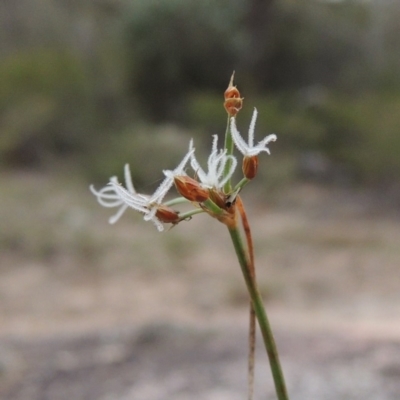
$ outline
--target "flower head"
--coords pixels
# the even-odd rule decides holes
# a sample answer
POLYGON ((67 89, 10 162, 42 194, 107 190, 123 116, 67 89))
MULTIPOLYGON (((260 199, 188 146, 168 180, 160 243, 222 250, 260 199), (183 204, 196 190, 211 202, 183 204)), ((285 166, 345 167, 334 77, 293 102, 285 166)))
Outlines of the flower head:
MULTIPOLYGON (((106 207, 121 207, 114 216, 109 219, 110 223, 115 223, 122 215, 125 210, 129 207, 145 215, 144 220, 153 222, 159 231, 163 231, 164 228, 159 217, 165 215, 165 207, 161 202, 174 183, 173 177, 168 174, 156 190, 152 196, 135 193, 128 165, 125 165, 125 179, 126 189, 121 185, 116 177, 111 178, 109 184, 97 192, 92 185, 90 189, 97 198, 100 204, 106 207)), ((189 151, 181 162, 171 173, 171 175, 184 174, 184 168, 194 150, 189 151)), ((161 218, 163 222, 167 222, 165 218, 161 218)))
MULTIPOLYGON (((212 150, 207 163, 208 171, 207 173, 201 168, 193 152, 191 155, 191 165, 203 186, 207 188, 221 189, 233 174, 237 164, 237 160, 234 156, 225 154, 227 149, 218 151, 217 147, 218 143, 218 135, 213 136, 212 150), (229 166, 228 172, 224 170, 227 166, 229 166)), ((190 143, 190 149, 193 149, 193 140, 190 143)))
POLYGON ((248 134, 248 144, 244 141, 236 127, 236 120, 233 116, 231 119, 231 130, 232 138, 236 146, 241 153, 246 157, 256 156, 257 155, 264 151, 270 154, 267 144, 272 141, 276 141, 277 138, 275 134, 268 135, 256 145, 254 145, 254 135, 255 125, 257 117, 257 111, 255 108, 253 114, 251 121, 248 134))

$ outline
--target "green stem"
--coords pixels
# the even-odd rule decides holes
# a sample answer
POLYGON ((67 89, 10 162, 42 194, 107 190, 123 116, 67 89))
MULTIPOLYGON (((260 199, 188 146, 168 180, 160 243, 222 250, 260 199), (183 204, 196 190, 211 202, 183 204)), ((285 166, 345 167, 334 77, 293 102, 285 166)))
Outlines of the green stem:
POLYGON ((185 213, 180 213, 179 216, 180 220, 184 220, 193 216, 194 215, 206 212, 202 209, 194 209, 196 210, 192 210, 185 213))
POLYGON ((255 281, 252 279, 250 270, 248 257, 238 227, 228 227, 229 232, 234 246, 252 302, 262 334, 270 365, 277 395, 279 400, 289 400, 282 370, 275 342, 269 322, 264 307, 263 302, 255 281))
POLYGON ((189 202, 186 198, 182 197, 178 197, 163 203, 167 206, 171 206, 179 204, 187 203, 189 202))
POLYGON ((243 190, 241 189, 251 181, 249 179, 244 177, 238 184, 237 183, 233 190, 233 192, 243 190))
MULTIPOLYGON (((232 137, 230 130, 230 116, 228 115, 227 125, 225 133, 225 140, 224 147, 227 151, 226 155, 233 155, 234 145, 232 137)), ((228 159, 225 166, 224 171, 223 177, 227 176, 229 172, 231 167, 232 161, 231 159, 228 159)), ((226 193, 230 193, 231 191, 231 186, 230 179, 224 186, 224 192, 226 193)))

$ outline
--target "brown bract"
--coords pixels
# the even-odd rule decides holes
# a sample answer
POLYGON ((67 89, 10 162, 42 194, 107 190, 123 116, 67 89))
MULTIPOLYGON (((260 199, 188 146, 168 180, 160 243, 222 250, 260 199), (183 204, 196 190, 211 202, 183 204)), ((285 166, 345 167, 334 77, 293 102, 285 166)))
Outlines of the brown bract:
POLYGON ((217 214, 212 211, 206 207, 200 205, 203 209, 205 211, 211 216, 219 221, 229 227, 234 227, 236 224, 236 207, 231 202, 228 206, 227 201, 227 195, 221 191, 214 189, 210 189, 209 192, 210 196, 209 198, 222 210, 222 214, 217 214))
POLYGON ((224 193, 218 190, 214 189, 210 189, 209 192, 210 198, 219 208, 224 209, 225 207, 225 197, 226 197, 224 193))
POLYGON ((236 207, 237 206, 233 205, 230 207, 226 207, 225 205, 221 214, 216 214, 214 213, 210 210, 202 206, 203 210, 207 212, 212 217, 217 219, 217 220, 225 225, 229 228, 234 228, 237 224, 237 218, 236 207))

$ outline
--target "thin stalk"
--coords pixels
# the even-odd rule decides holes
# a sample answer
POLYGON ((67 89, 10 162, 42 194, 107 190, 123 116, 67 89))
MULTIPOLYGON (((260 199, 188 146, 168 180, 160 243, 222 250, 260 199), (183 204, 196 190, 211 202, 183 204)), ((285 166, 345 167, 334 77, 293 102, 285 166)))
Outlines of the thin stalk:
POLYGON ((233 191, 234 192, 238 190, 242 190, 245 185, 247 185, 250 181, 250 180, 244 177, 234 188, 233 191))
MULTIPOLYGON (((226 149, 227 155, 233 155, 234 145, 232 137, 230 130, 230 117, 228 114, 227 124, 225 133, 225 137, 224 148, 226 149)), ((228 159, 225 166, 224 171, 223 177, 227 176, 229 172, 231 167, 232 161, 231 159, 228 159)), ((231 191, 231 184, 230 179, 224 186, 224 192, 226 193, 230 193, 231 191)))
POLYGON ((277 397, 280 400, 289 400, 282 370, 275 342, 269 322, 264 307, 262 299, 256 284, 251 275, 250 261, 246 252, 240 233, 238 226, 228 227, 228 228, 243 274, 254 308, 260 328, 265 346, 268 356, 276 391, 277 397))
POLYGON ((249 344, 248 351, 248 400, 253 400, 254 394, 254 386, 255 364, 255 357, 256 335, 256 315, 251 301, 250 300, 249 311, 249 341, 248 346, 249 344))
MULTIPOLYGON (((252 400, 254 396, 254 384, 255 362, 256 329, 256 316, 252 302, 250 299, 249 310, 249 342, 248 365, 248 400, 252 400)), ((256 281, 256 275, 254 253, 254 249, 250 225, 247 216, 244 206, 240 196, 237 196, 236 205, 240 215, 244 232, 246 237, 247 249, 250 261, 250 271, 251 277, 255 283, 256 281)))
POLYGON ((179 216, 180 220, 184 220, 189 219, 194 215, 206 212, 202 209, 194 209, 196 210, 192 210, 185 213, 180 213, 179 216))
POLYGON ((172 206, 180 204, 187 203, 189 202, 186 198, 182 197, 178 197, 163 203, 167 206, 172 206))

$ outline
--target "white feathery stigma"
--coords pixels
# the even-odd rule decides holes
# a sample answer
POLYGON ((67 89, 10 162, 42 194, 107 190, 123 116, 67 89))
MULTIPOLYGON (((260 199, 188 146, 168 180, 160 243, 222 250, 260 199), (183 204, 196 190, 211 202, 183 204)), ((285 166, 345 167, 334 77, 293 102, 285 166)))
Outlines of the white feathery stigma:
POLYGON ((248 142, 247 144, 240 134, 236 126, 236 118, 234 117, 231 118, 231 130, 232 138, 236 146, 241 153, 245 156, 254 156, 259 154, 264 151, 270 154, 267 144, 272 141, 276 141, 277 138, 275 134, 268 135, 256 145, 254 145, 254 135, 255 127, 257 116, 257 111, 255 108, 254 110, 248 132, 248 142))

